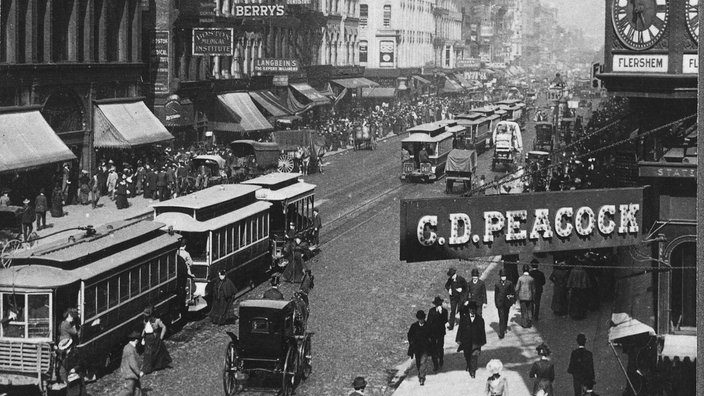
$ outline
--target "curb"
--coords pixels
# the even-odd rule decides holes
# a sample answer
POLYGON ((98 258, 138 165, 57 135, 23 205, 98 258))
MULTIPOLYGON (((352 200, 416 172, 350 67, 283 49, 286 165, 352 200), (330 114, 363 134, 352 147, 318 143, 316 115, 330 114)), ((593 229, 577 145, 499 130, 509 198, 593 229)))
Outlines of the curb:
MULTIPOLYGON (((349 147, 346 148, 341 150, 340 150, 332 152, 326 152, 324 157, 328 157, 333 156, 339 154, 345 153, 349 151, 353 151, 353 148, 349 147)), ((398 135, 392 134, 390 134, 386 136, 376 140, 377 144, 385 142, 394 138, 402 136, 403 134, 398 135)))

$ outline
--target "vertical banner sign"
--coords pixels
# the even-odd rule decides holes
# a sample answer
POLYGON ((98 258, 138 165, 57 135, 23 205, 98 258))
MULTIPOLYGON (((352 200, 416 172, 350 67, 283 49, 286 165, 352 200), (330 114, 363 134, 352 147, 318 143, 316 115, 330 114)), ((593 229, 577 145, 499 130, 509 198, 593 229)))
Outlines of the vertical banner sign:
POLYGON ((226 56, 233 55, 234 43, 234 36, 232 28, 193 28, 192 55, 196 56, 200 55, 203 56, 207 55, 214 56, 226 56))
POLYGON ((409 262, 426 261, 526 253, 547 252, 636 245, 642 241, 642 215, 644 187, 632 188, 584 190, 532 193, 509 195, 485 196, 473 198, 445 198, 410 200, 401 200, 400 259, 409 262))
POLYGON ((152 32, 150 60, 150 69, 151 75, 154 86, 154 94, 160 94, 169 93, 169 46, 170 38, 168 30, 156 30, 152 32))
POLYGON ((394 41, 380 41, 380 61, 379 63, 381 67, 394 67, 394 45, 395 47, 394 41))

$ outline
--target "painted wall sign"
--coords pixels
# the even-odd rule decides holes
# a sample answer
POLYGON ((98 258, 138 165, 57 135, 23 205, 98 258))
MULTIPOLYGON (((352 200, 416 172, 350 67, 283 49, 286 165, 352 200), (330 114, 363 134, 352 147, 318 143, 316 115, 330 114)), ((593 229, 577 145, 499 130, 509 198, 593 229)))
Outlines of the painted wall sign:
POLYGON ((449 198, 410 200, 401 200, 400 259, 410 262, 479 257, 498 255, 571 250, 632 245, 640 243, 642 230, 642 208, 644 188, 631 188, 548 192, 468 198, 449 198))
POLYGON ((233 28, 193 28, 193 32, 192 55, 218 55, 225 56, 233 54, 234 42, 233 28))
POLYGON ((650 54, 646 55, 640 55, 631 54, 627 55, 613 55, 613 72, 649 72, 666 73, 668 70, 668 55, 654 55, 650 54))
POLYGON ((395 65, 394 58, 394 53, 395 45, 394 41, 380 41, 379 46, 379 53, 380 51, 379 59, 379 63, 380 67, 392 67, 395 65))
POLYGON ((268 58, 260 58, 254 60, 254 71, 261 73, 274 73, 299 72, 299 63, 297 59, 290 59, 268 58))
POLYGON ((309 5, 311 4, 311 0, 287 0, 287 4, 292 5, 309 5))
POLYGON ((287 75, 275 75, 272 82, 273 86, 283 87, 287 87, 289 84, 289 76, 287 75))
POLYGON ((481 59, 479 58, 461 58, 456 60, 456 67, 461 68, 480 68, 481 66, 481 59))
POLYGON ((698 54, 683 54, 683 68, 682 73, 687 74, 698 74, 698 54))
POLYGON ((154 87, 154 94, 160 94, 169 93, 169 45, 170 39, 168 30, 154 30, 152 34, 150 57, 150 70, 154 87))
POLYGON ((246 4, 238 4, 233 7, 233 17, 282 17, 286 15, 286 9, 284 5, 246 4))
POLYGON ((638 168, 638 173, 640 177, 656 177, 679 178, 696 178, 697 169, 695 164, 685 167, 646 165, 640 165, 638 168))

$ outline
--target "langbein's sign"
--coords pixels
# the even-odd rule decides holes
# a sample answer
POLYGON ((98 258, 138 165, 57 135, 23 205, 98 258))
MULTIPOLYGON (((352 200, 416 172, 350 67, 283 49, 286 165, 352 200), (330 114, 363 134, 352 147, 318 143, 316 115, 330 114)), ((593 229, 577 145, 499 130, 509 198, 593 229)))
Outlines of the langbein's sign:
POLYGON ((409 262, 478 257, 497 255, 571 250, 632 245, 638 244, 641 239, 644 188, 623 188, 619 189, 585 190, 485 196, 470 198, 446 198, 411 200, 401 200, 400 259, 409 262))

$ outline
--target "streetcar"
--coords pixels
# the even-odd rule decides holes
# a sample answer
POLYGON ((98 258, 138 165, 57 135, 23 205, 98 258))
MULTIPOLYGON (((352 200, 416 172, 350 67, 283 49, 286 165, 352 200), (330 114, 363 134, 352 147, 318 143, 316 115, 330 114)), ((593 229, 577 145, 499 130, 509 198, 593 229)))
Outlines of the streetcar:
MULTIPOLYGON (((300 179, 300 173, 272 173, 242 182, 242 185, 257 188, 256 198, 270 204, 271 206, 269 227, 274 261, 280 266, 285 261, 283 251, 288 238, 299 238, 303 241, 311 242, 313 233, 313 210, 315 206, 315 193, 316 185, 307 183, 300 179)), ((309 245, 308 253, 304 255, 306 259, 317 250, 317 246, 309 245)))
POLYGON ((470 113, 466 114, 460 114, 455 117, 454 121, 468 129, 467 134, 469 137, 468 141, 461 148, 460 145, 456 145, 455 148, 468 149, 475 149, 480 152, 482 152, 486 150, 490 144, 491 136, 491 127, 493 119, 498 119, 498 117, 492 118, 484 116, 478 113, 470 113))
POLYGON ((402 169, 401 180, 414 182, 418 181, 423 182, 431 182, 441 178, 444 174, 448 154, 453 149, 455 135, 450 132, 442 132, 440 135, 433 136, 422 133, 414 133, 402 140, 402 149, 409 153, 409 158, 403 160, 402 169), (418 154, 424 147, 428 155, 428 162, 420 162, 418 154))
POLYGON ((145 220, 116 222, 97 227, 84 227, 84 232, 47 245, 16 251, 9 255, 9 266, 0 269, 0 311, 4 320, 16 315, 15 319, 0 326, 0 384, 16 386, 37 385, 44 394, 54 387, 55 349, 64 312, 75 309, 78 313, 74 322, 79 329, 75 350, 84 368, 90 370, 106 367, 115 359, 119 359, 120 348, 131 331, 141 328, 143 308, 153 304, 156 315, 169 324, 180 319, 184 307, 183 300, 179 297, 177 259, 180 236, 164 229, 164 224, 145 220))
POLYGON ((497 102, 494 104, 500 108, 508 113, 507 121, 512 121, 518 123, 522 127, 524 127, 525 121, 525 110, 526 106, 524 102, 518 99, 510 99, 497 102))
POLYGON ((270 203, 257 200, 256 193, 261 187, 242 184, 223 184, 210 187, 192 194, 153 204, 155 221, 162 223, 182 235, 186 244, 185 249, 194 261, 190 269, 195 278, 187 280, 189 293, 186 299, 190 312, 199 311, 205 308, 210 297, 206 285, 217 278, 219 271, 223 270, 239 290, 249 289, 254 282, 264 279, 273 266, 270 249, 270 203))

